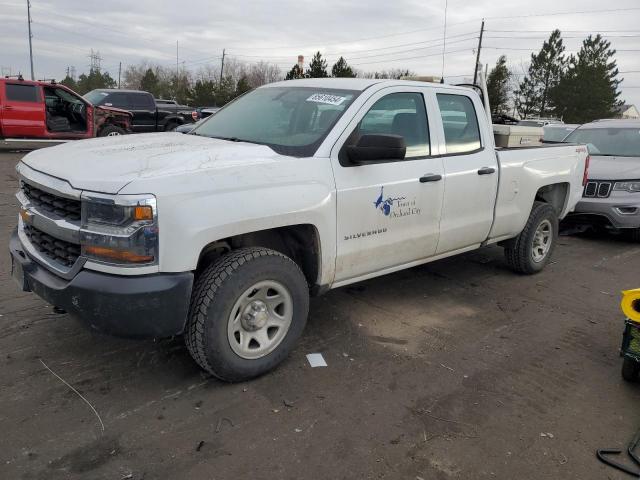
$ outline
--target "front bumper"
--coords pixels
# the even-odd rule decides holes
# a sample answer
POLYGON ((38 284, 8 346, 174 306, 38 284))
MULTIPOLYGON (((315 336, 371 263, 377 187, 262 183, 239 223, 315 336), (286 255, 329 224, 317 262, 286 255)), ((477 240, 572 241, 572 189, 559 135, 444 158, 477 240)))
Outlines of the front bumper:
POLYGON ((611 226, 618 229, 635 228, 640 228, 640 198, 637 198, 632 201, 628 201, 630 196, 639 197, 640 194, 629 194, 625 192, 613 192, 609 198, 582 198, 576 207, 573 213, 569 217, 584 216, 588 219, 588 216, 594 216, 606 219, 611 226))
POLYGON ((71 315, 80 319, 94 330, 118 336, 142 338, 160 338, 180 334, 184 331, 190 300, 191 290, 194 276, 192 272, 128 276, 111 275, 87 270, 82 270, 69 281, 54 274, 29 257, 21 243, 16 229, 10 238, 10 252, 15 270, 22 273, 18 276, 21 288, 25 291, 32 291, 49 303, 65 310, 71 315))

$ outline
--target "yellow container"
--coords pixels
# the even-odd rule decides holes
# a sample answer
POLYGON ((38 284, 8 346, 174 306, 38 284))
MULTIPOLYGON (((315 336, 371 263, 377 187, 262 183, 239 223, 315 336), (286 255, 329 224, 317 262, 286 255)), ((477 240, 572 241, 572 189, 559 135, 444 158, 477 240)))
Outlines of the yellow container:
POLYGON ((628 319, 634 322, 640 323, 640 289, 636 289, 632 290, 622 291, 623 297, 621 303, 621 309, 628 319))

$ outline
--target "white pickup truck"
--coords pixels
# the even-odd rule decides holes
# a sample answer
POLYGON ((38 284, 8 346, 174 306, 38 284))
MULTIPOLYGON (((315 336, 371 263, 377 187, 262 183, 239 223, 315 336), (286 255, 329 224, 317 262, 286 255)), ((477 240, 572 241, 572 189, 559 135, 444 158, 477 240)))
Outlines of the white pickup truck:
POLYGON ((14 277, 24 291, 31 291, 97 329, 121 336, 158 337, 184 334, 191 355, 200 366, 223 380, 238 381, 257 376, 275 367, 290 352, 306 324, 310 295, 496 243, 504 245, 507 263, 518 273, 536 273, 548 263, 556 242, 559 222, 580 200, 589 162, 585 146, 570 145, 497 150, 480 95, 468 88, 408 81, 349 79, 311 79, 276 83, 259 88, 229 104, 189 134, 163 133, 86 140, 31 152, 17 165, 20 181, 18 226, 10 243, 14 277))

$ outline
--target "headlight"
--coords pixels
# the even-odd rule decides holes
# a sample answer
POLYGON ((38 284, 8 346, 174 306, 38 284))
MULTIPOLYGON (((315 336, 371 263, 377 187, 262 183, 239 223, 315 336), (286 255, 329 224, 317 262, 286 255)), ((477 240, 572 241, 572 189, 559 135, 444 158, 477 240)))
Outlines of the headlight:
POLYGON ((83 193, 82 198, 81 224, 80 237, 82 256, 105 263, 120 265, 142 265, 156 264, 158 259, 158 235, 157 210, 155 197, 148 195, 120 195, 112 196, 90 193, 83 193))
POLYGON ((632 193, 640 192, 640 181, 628 181, 624 182, 615 182, 613 190, 622 191, 626 191, 632 193))

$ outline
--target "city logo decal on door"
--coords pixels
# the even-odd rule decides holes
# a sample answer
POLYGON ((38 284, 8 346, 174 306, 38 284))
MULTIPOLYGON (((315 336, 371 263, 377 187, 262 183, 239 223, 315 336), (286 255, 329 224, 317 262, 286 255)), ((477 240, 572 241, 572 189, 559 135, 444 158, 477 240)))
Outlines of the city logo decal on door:
POLYGON ((375 208, 382 212, 384 216, 392 218, 398 218, 413 215, 418 215, 421 213, 421 209, 415 205, 417 205, 416 200, 407 200, 406 197, 390 197, 384 198, 384 186, 381 186, 380 193, 375 202, 373 202, 375 208))

